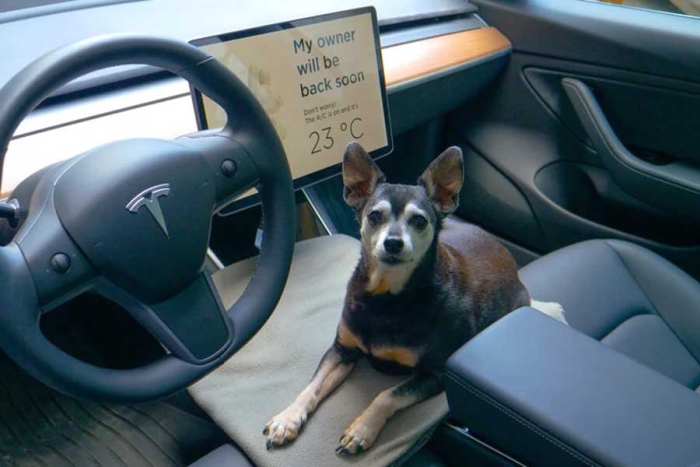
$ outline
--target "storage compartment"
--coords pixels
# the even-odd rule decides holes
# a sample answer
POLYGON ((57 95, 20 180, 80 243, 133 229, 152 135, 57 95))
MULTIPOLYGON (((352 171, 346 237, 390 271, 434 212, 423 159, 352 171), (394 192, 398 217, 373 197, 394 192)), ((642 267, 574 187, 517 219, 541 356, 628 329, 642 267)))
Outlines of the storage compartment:
POLYGON ((428 446, 431 451, 435 453, 450 467, 464 467, 466 458, 470 461, 468 465, 484 467, 507 467, 524 466, 519 462, 473 435, 468 428, 461 427, 456 420, 447 420, 439 425, 432 436, 428 446))
POLYGON ((586 219, 633 235, 668 245, 683 247, 700 245, 700 221, 695 219, 684 222, 679 220, 663 210, 640 201, 623 192, 612 180, 607 171, 593 166, 567 162, 559 162, 547 166, 538 172, 535 178, 535 185, 548 199, 569 212, 586 219))

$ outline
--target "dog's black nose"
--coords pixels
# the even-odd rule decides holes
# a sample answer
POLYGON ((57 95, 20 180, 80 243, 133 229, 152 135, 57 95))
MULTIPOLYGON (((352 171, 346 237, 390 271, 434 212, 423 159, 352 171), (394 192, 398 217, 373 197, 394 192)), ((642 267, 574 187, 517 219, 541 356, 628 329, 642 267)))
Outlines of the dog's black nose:
POLYGON ((401 252, 404 246, 404 243, 402 239, 398 237, 389 237, 384 240, 384 248, 387 253, 392 254, 397 254, 401 252))

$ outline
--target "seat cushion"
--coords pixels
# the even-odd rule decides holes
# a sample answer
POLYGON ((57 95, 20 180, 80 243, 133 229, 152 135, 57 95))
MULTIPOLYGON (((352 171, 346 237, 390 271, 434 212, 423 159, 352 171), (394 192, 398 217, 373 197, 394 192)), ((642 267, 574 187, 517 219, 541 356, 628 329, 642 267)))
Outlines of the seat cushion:
POLYGON ((566 318, 572 327, 590 336, 694 390, 700 386, 700 284, 668 261, 644 248, 627 242, 612 240, 592 240, 567 247, 545 256, 529 264, 520 271, 520 277, 534 299, 560 302, 566 311, 566 318))
MULTIPOLYGON (((190 465, 190 467, 253 467, 253 465, 238 448, 231 444, 224 444, 190 465)), ((444 467, 445 465, 437 456, 425 448, 423 448, 411 456, 403 465, 403 467, 444 467)))
MULTIPOLYGON (((221 367, 190 388, 193 398, 236 443, 258 467, 273 466, 344 466, 358 461, 364 466, 383 466, 406 460, 427 441, 434 428, 447 413, 447 402, 443 393, 397 413, 387 424, 372 448, 352 460, 334 453, 340 437, 344 430, 369 404, 378 393, 405 380, 406 376, 389 376, 376 372, 365 360, 361 360, 345 382, 324 401, 309 419, 301 435, 290 445, 281 449, 266 450, 262 430, 268 420, 291 403, 310 380, 321 358, 333 341, 342 309, 347 283, 359 257, 360 242, 340 234, 297 243, 288 282, 279 304, 269 320, 252 340, 221 367)), ((255 260, 251 259, 228 267, 212 276, 223 301, 228 306, 240 296, 255 269, 255 260)))
POLYGON ((206 455, 189 466, 192 467, 254 467, 241 451, 235 446, 231 444, 224 444, 206 455))

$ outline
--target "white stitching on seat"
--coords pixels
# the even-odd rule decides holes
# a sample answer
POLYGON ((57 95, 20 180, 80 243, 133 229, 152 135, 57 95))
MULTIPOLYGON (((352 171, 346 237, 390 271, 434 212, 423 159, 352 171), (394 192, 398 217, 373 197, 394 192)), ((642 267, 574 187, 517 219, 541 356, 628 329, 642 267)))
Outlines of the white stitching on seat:
POLYGON ((485 402, 495 408, 540 437, 577 459, 586 466, 594 467, 600 465, 591 461, 574 451, 558 440, 540 429, 528 421, 523 419, 515 414, 506 407, 482 394, 476 389, 465 383, 459 377, 448 371, 447 377, 485 402))

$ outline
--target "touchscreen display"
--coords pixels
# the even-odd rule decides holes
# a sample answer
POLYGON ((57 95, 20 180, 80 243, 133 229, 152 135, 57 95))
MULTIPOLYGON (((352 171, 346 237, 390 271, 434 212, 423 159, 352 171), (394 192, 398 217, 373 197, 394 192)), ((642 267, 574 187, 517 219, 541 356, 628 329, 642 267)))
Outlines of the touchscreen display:
MULTIPOLYGON (((253 93, 267 112, 283 144, 297 188, 338 173, 344 149, 348 142, 357 140, 374 158, 391 152, 392 144, 375 8, 368 7, 359 9, 299 20, 197 40, 191 42, 213 56, 234 72, 253 93)), ((193 89, 199 129, 222 127, 226 121, 225 112, 215 103, 193 89)))

